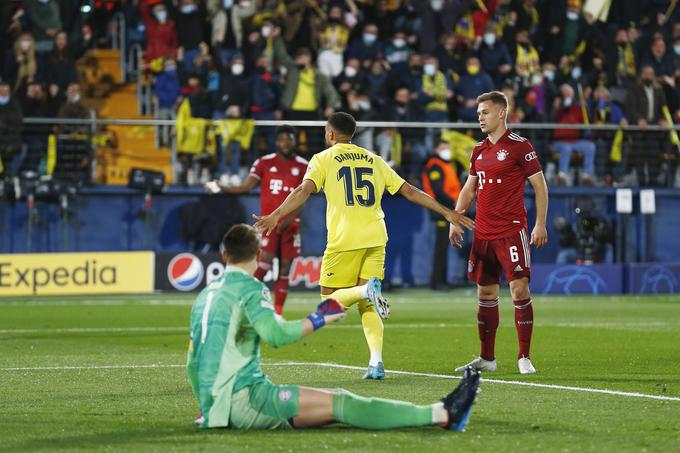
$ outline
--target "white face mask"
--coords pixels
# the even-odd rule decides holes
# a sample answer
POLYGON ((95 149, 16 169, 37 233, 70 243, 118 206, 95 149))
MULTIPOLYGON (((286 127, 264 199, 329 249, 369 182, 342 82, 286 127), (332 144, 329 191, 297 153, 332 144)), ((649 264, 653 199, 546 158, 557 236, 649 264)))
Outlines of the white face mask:
POLYGON ((578 20, 579 16, 580 15, 576 12, 567 12, 567 16, 568 20, 572 20, 573 21, 578 20))
POLYGON ((423 66, 423 70, 426 75, 430 76, 434 76, 436 72, 436 69, 434 65, 432 64, 426 64, 423 66))
POLYGON ((442 148, 444 149, 440 149, 437 153, 439 157, 443 160, 448 161, 450 161, 452 157, 452 152, 450 148, 442 148))
POLYGON ((554 79, 554 71, 550 70, 545 70, 543 74, 545 78, 551 81, 554 79))
POLYGON ((431 0, 431 6, 434 11, 439 11, 443 8, 444 4, 444 0, 431 0))
POLYGON ((28 40, 25 39, 20 41, 20 46, 23 51, 25 51, 29 50, 31 44, 32 43, 28 40))
POLYGON ((241 1, 240 4, 241 7, 244 8, 249 8, 251 4, 251 1, 241 1))
POLYGON ((233 5, 233 0, 224 0, 223 3, 224 8, 228 9, 232 7, 233 5))
POLYGON ((184 5, 180 8, 180 12, 184 14, 188 14, 192 13, 197 9, 196 5, 192 4, 187 4, 189 5, 184 5))
POLYGON ((371 106, 370 101, 366 100, 361 100, 357 102, 359 109, 366 111, 370 109, 371 106))
POLYGON ((580 67, 574 67, 571 72, 571 74, 572 78, 577 80, 580 79, 581 75, 582 75, 582 71, 580 67))
POLYGON ((540 74, 534 74, 531 79, 531 83, 533 86, 541 84, 542 80, 542 78, 540 74))
POLYGON ((38 0, 40 3, 45 4, 49 2, 49 0, 38 0))
POLYGON ((9 103, 10 97, 8 96, 0 96, 0 105, 5 105, 9 103))
POLYGON ((347 66, 346 68, 345 66, 344 72, 345 76, 351 78, 355 76, 356 76, 357 72, 358 72, 357 69, 351 66, 347 66))
POLYGON ((406 43, 405 39, 399 38, 397 38, 393 40, 393 43, 395 47, 400 48, 404 47, 406 44, 406 43))
POLYGON ((266 25, 262 27, 261 32, 261 33, 264 38, 268 38, 273 30, 273 27, 270 25, 266 25))
POLYGON ((234 75, 241 75, 244 71, 244 65, 239 63, 235 63, 237 64, 233 64, 231 68, 234 75))
POLYGON ((496 36, 492 33, 486 33, 485 35, 484 33, 483 39, 484 41, 487 45, 492 46, 495 44, 496 40, 496 36))
POLYGON ((154 14, 157 19, 160 23, 165 23, 167 19, 167 11, 163 10, 155 13, 154 14))
POLYGON ((568 107, 567 108, 571 106, 573 102, 573 99, 571 98, 565 98, 564 97, 563 102, 564 107, 568 107))
POLYGON ((71 101, 74 104, 79 102, 80 98, 80 94, 75 94, 77 95, 74 95, 71 101))

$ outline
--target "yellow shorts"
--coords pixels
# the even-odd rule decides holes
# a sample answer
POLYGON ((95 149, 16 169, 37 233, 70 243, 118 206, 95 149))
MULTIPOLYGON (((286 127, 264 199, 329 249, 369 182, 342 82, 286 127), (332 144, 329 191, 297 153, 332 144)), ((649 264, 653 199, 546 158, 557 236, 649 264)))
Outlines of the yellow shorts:
POLYGON ((384 278, 385 252, 385 246, 379 246, 370 248, 336 252, 325 251, 322 261, 319 285, 328 288, 342 288, 356 286, 358 279, 368 279, 372 277, 384 278))

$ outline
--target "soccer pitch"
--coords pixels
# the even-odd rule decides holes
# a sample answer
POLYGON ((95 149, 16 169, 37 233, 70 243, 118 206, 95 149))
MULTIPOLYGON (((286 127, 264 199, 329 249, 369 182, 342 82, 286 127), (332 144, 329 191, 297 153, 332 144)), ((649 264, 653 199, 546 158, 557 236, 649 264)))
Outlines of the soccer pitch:
MULTIPOLYGON (((435 428, 372 432, 336 426, 306 431, 276 432, 199 431, 191 424, 197 410, 184 370, 191 296, 178 295, 0 300, 0 450, 19 451, 56 449, 154 451, 265 451, 393 451, 397 450, 444 451, 461 450, 506 451, 676 451, 680 446, 680 296, 534 297, 535 322, 532 358, 539 373, 531 376, 518 375, 516 358, 517 344, 512 305, 504 289, 497 343, 498 372, 487 374, 466 433, 454 433, 435 428)), ((384 355, 388 378, 383 381, 361 381, 368 355, 357 311, 353 309, 344 322, 328 327, 294 345, 278 349, 262 348, 264 368, 274 382, 325 387, 343 387, 358 394, 430 403, 442 397, 456 385, 453 368, 473 358, 479 348, 476 327, 476 298, 470 289, 446 293, 415 290, 389 292, 393 316, 386 322, 384 355)), ((315 293, 291 293, 284 313, 291 319, 307 315, 319 300, 315 293)))

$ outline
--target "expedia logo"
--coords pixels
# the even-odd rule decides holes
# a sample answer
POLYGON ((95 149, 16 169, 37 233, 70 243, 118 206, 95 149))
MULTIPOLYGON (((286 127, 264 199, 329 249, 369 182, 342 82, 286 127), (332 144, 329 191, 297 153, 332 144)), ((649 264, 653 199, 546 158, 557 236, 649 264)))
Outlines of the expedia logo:
POLYGON ((52 286, 63 287, 69 286, 84 287, 99 287, 114 286, 118 283, 117 270, 114 266, 98 266, 97 260, 84 260, 83 265, 69 266, 62 266, 53 268, 13 266, 12 262, 0 262, 0 288, 11 288, 15 290, 30 290, 35 295, 43 288, 52 286))
POLYGON ((168 279, 171 285, 176 289, 180 291, 190 291, 194 289, 201 283, 204 272, 203 264, 197 257, 190 253, 183 253, 174 257, 170 262, 168 266, 167 273, 168 279))

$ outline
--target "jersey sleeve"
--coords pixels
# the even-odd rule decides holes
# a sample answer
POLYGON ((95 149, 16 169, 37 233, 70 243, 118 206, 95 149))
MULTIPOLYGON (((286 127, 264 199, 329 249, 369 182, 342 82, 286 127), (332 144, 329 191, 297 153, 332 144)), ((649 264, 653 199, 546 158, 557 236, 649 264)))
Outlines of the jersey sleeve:
POLYGON ((261 317, 274 317, 274 308, 271 297, 271 292, 265 285, 260 282, 254 282, 244 297, 246 315, 252 324, 255 324, 261 317))
POLYGON ((400 176, 380 157, 376 156, 379 162, 381 168, 381 172, 384 179, 385 185, 385 189, 392 195, 398 192, 402 186, 406 181, 400 176))
POLYGON ((472 176, 477 177, 476 162, 480 152, 476 146, 471 153, 470 163, 470 167, 469 176, 472 176))
POLYGON ((521 149, 521 153, 518 153, 517 159, 519 164, 523 171, 525 177, 529 177, 533 175, 542 171, 542 168, 536 152, 531 144, 527 141, 521 149))
POLYGON ((254 175, 255 176, 259 179, 263 179, 262 178, 264 172, 263 163, 262 159, 258 158, 253 164, 250 170, 250 174, 254 175))
POLYGON ((312 156, 307 167, 305 175, 303 180, 311 180, 316 186, 317 192, 323 189, 325 182, 325 176, 326 170, 323 164, 323 160, 320 158, 319 154, 312 156))

